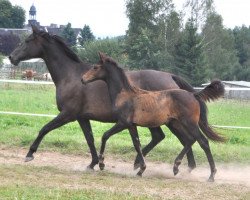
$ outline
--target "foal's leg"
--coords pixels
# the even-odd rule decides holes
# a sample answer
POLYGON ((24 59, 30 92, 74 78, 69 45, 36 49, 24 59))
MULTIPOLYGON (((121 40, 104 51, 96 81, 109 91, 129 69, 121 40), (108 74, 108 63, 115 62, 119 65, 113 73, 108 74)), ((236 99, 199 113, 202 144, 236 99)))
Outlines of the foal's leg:
POLYGON ((138 173, 137 174, 138 176, 142 176, 142 174, 145 170, 146 169, 146 165, 144 160, 140 146, 140 142, 138 134, 137 127, 134 125, 130 127, 129 130, 131 136, 135 149, 136 150, 139 157, 139 163, 136 165, 135 166, 134 164, 134 169, 136 169, 139 167, 137 166, 138 164, 140 168, 140 169, 138 173))
POLYGON ((103 156, 107 140, 113 135, 125 129, 126 128, 127 128, 126 126, 118 122, 119 123, 117 123, 110 129, 103 134, 102 139, 101 147, 100 151, 99 160, 99 167, 102 171, 103 170, 105 166, 104 161, 104 156, 103 156))
POLYGON ((202 133, 199 129, 198 126, 195 133, 196 134, 197 140, 199 144, 206 154, 210 167, 211 172, 210 176, 208 180, 210 182, 214 182, 214 177, 217 171, 215 165, 213 157, 210 149, 208 140, 202 133))
POLYGON ((94 167, 97 163, 98 165, 99 160, 96 149, 94 142, 94 139, 91 126, 89 120, 79 119, 77 120, 80 125, 82 129, 88 145, 91 153, 92 159, 91 163, 87 166, 87 169, 94 169, 94 167))
MULTIPOLYGON (((179 140, 184 147, 186 143, 188 143, 189 140, 192 140, 192 136, 191 138, 189 138, 190 136, 186 134, 185 135, 185 131, 182 126, 177 120, 173 120, 167 125, 170 130, 179 140)), ((196 164, 193 153, 192 148, 192 146, 189 151, 186 153, 188 162, 189 172, 191 172, 195 167, 196 169, 196 164)))
MULTIPOLYGON (((159 143, 165 138, 165 134, 164 133, 160 127, 156 127, 154 128, 149 128, 151 135, 152 139, 149 144, 145 146, 142 150, 143 157, 144 156, 145 156, 159 143)), ((138 153, 134 163, 134 168, 136 169, 140 167, 140 157, 138 153)))
POLYGON ((178 168, 181 163, 182 160, 185 154, 190 150, 192 146, 195 141, 196 140, 190 140, 188 141, 187 141, 183 149, 180 153, 176 158, 174 162, 174 164, 173 171, 174 175, 178 174, 179 170, 178 168))
POLYGON ((67 123, 75 120, 73 116, 72 116, 67 112, 61 112, 61 113, 51 121, 44 126, 39 132, 38 136, 37 137, 33 143, 30 147, 30 149, 27 155, 26 154, 25 162, 26 162, 30 161, 34 159, 33 153, 37 151, 37 149, 43 138, 47 133, 53 130, 62 126, 63 125, 67 124, 67 123))

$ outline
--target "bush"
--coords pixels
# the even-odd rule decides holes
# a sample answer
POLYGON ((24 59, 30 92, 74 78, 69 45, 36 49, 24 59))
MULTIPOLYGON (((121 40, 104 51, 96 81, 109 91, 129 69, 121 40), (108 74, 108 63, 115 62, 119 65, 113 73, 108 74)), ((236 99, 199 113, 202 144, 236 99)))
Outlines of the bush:
POLYGON ((123 52, 122 47, 123 43, 123 39, 119 38, 107 38, 105 39, 104 39, 92 41, 85 43, 85 44, 84 48, 82 48, 78 49, 77 53, 79 57, 83 60, 91 63, 95 63, 99 61, 99 59, 98 52, 102 52, 106 54, 114 59, 120 63, 124 65, 127 63, 127 55, 124 53, 123 52))

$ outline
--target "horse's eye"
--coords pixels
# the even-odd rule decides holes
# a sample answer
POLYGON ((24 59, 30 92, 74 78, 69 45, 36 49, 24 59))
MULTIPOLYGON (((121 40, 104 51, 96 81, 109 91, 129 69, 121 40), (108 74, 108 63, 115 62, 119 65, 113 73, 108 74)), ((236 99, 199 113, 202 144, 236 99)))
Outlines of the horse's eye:
POLYGON ((94 66, 93 69, 96 70, 99 68, 96 66, 94 66))

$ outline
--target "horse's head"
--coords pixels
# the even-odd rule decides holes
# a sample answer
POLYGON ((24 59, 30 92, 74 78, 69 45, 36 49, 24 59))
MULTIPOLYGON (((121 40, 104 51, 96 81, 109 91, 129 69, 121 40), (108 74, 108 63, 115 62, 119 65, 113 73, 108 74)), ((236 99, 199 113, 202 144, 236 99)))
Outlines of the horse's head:
POLYGON ((108 73, 107 70, 108 61, 109 57, 108 57, 104 54, 99 52, 100 62, 99 60, 98 64, 92 65, 94 66, 85 73, 83 75, 81 80, 83 84, 88 84, 86 83, 92 82, 98 80, 105 80, 106 77, 108 73))
POLYGON ((40 36, 40 32, 41 32, 37 27, 33 26, 32 27, 33 33, 23 42, 19 44, 16 48, 9 56, 9 58, 12 64, 17 65, 18 65, 20 61, 27 60, 33 58, 41 58, 42 54, 42 44, 41 42, 43 38, 40 36))

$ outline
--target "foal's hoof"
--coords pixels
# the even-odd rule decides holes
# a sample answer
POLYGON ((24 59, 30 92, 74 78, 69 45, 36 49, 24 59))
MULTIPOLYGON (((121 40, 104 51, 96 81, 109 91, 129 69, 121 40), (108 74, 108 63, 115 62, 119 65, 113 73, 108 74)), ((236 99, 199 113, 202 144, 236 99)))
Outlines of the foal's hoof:
POLYGON ((89 164, 86 168, 86 171, 94 171, 94 167, 93 167, 90 165, 89 164))
POLYGON ((214 177, 208 177, 210 178, 206 181, 209 182, 214 182, 214 177))
POLYGON ((140 169, 140 163, 134 163, 134 170, 138 169, 139 167, 140 169))
POLYGON ((142 175, 146 168, 146 167, 145 163, 144 165, 140 165, 140 169, 138 173, 137 172, 137 176, 142 177, 142 175))
POLYGON ((179 173, 179 169, 174 167, 173 171, 174 175, 174 176, 178 174, 179 173))
POLYGON ((34 158, 34 156, 30 156, 28 157, 27 155, 24 161, 24 162, 28 162, 33 160, 34 158))
POLYGON ((103 163, 99 163, 99 166, 100 170, 104 170, 105 166, 105 164, 103 163))

